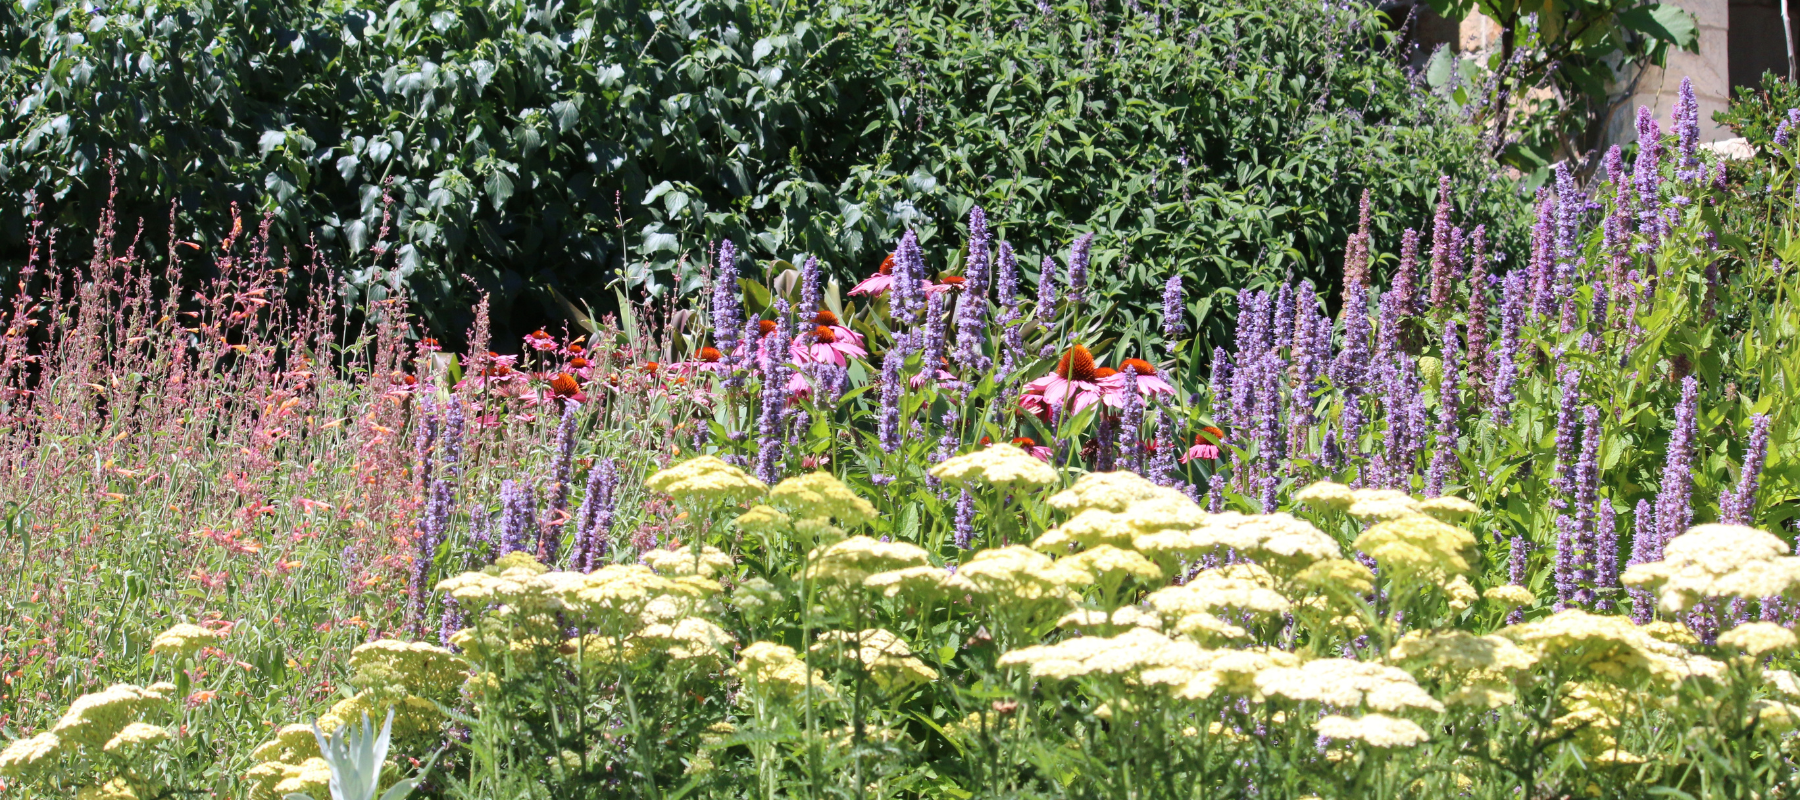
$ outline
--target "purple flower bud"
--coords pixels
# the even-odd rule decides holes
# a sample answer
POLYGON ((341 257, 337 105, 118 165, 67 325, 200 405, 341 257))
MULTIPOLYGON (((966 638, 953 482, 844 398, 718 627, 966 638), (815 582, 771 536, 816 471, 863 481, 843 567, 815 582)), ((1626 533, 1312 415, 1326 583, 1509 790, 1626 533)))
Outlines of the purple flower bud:
POLYGON ((1532 234, 1532 253, 1529 268, 1532 316, 1540 318, 1549 315, 1555 307, 1554 297, 1555 242, 1553 221, 1556 215, 1556 202, 1545 190, 1540 189, 1536 220, 1532 234))
POLYGON ((1492 364, 1488 354, 1489 332, 1489 285, 1486 254, 1487 244, 1485 225, 1478 225, 1473 231, 1471 249, 1471 263, 1467 279, 1469 294, 1465 315, 1467 327, 1465 343, 1468 367, 1465 384, 1470 390, 1469 403, 1473 405, 1481 401, 1485 388, 1492 384, 1492 364))
POLYGON ((1734 490, 1728 490, 1721 499, 1720 521, 1728 524, 1751 525, 1754 521, 1754 514, 1761 473, 1765 463, 1771 418, 1768 414, 1756 414, 1752 416, 1752 430, 1747 444, 1738 484, 1734 490))
MULTIPOLYGON (((1525 587, 1528 576, 1528 565, 1531 542, 1524 535, 1516 535, 1510 538, 1508 566, 1509 584, 1525 587)), ((1516 609, 1508 616, 1508 624, 1514 624, 1523 621, 1523 609, 1516 609)))
POLYGON ((451 642, 454 635, 465 627, 461 609, 457 601, 447 594, 442 597, 442 606, 439 635, 440 645, 455 652, 461 652, 451 642))
POLYGON ((1555 496, 1551 498, 1550 505, 1560 510, 1569 509, 1569 497, 1574 492, 1573 474, 1577 449, 1579 445, 1576 428, 1576 418, 1582 398, 1579 386, 1581 375, 1576 369, 1566 366, 1559 369, 1559 383, 1561 387, 1561 399, 1558 409, 1554 443, 1556 459, 1556 471, 1551 483, 1555 496))
MULTIPOLYGON (((1781 120, 1774 134, 1773 139, 1776 146, 1785 149, 1790 145, 1791 139, 1791 134, 1793 126, 1790 118, 1781 120)), ((1792 112, 1800 109, 1790 109, 1790 117, 1792 112)))
POLYGON ((1660 243, 1662 228, 1662 202, 1660 198, 1660 160, 1662 151, 1661 134, 1650 108, 1639 106, 1637 121, 1639 152, 1634 166, 1633 179, 1639 202, 1639 232, 1647 239, 1639 248, 1640 252, 1653 252, 1660 243))
POLYGON ((1168 408, 1159 408, 1155 438, 1156 446, 1149 468, 1149 478, 1159 486, 1174 487, 1181 483, 1177 455, 1182 449, 1185 440, 1168 408))
MULTIPOLYGON (((1595 587, 1604 590, 1616 590, 1620 585, 1619 555, 1616 514, 1609 500, 1601 499, 1595 505, 1596 520, 1595 527, 1595 587)), ((1603 612, 1612 612, 1615 606, 1609 591, 1597 598, 1596 609, 1603 612)))
POLYGON ((1526 274, 1522 271, 1513 269, 1503 279, 1500 340, 1494 356, 1492 402, 1491 407, 1497 421, 1503 425, 1511 423, 1511 407, 1515 399, 1514 390, 1518 376, 1518 361, 1521 332, 1527 310, 1526 274))
POLYGON ((983 348, 985 342, 988 307, 987 284, 990 236, 984 211, 979 207, 974 207, 969 214, 970 239, 968 260, 964 272, 965 281, 957 305, 957 361, 964 369, 977 374, 985 372, 990 364, 983 348))
POLYGON ((901 378, 901 366, 908 355, 899 342, 883 355, 880 396, 880 413, 878 427, 878 437, 882 451, 892 455, 898 451, 901 443, 900 424, 901 413, 900 404, 903 394, 904 384, 901 378))
POLYGON ((1224 477, 1222 473, 1215 471, 1209 479, 1209 487, 1207 496, 1206 509, 1209 513, 1217 514, 1223 511, 1224 496, 1226 488, 1224 477))
POLYGON ((917 324, 920 316, 925 311, 924 284, 926 277, 922 254, 919 247, 916 232, 909 229, 903 236, 896 250, 892 274, 891 307, 895 316, 902 322, 909 325, 917 324))
POLYGON ((467 405, 464 399, 458 396, 450 403, 446 413, 443 443, 443 464, 446 474, 453 483, 460 480, 463 474, 467 425, 467 405))
POLYGON ((738 345, 738 333, 743 324, 743 315, 739 291, 735 244, 728 239, 721 242, 717 256, 717 270, 714 280, 712 304, 713 338, 718 349, 729 360, 738 345))
POLYGON ((1276 296, 1271 329, 1274 347, 1285 349, 1290 348, 1293 343, 1296 299, 1293 284, 1283 283, 1276 296))
POLYGON ((933 293, 927 299, 922 371, 924 376, 935 384, 938 379, 938 374, 945 366, 946 339, 948 318, 944 308, 946 293, 933 293))
MULTIPOLYGON (((1420 237, 1419 231, 1408 228, 1403 233, 1399 263, 1390 284, 1388 294, 1394 295, 1395 313, 1400 317, 1409 317, 1418 314, 1417 277, 1420 237)), ((1384 309, 1383 328, 1388 327, 1384 309)), ((1383 332, 1381 336, 1395 335, 1383 332)))
POLYGON ((451 508, 451 491, 448 482, 440 478, 431 482, 425 507, 417 527, 416 546, 408 588, 410 596, 413 621, 412 628, 415 635, 422 635, 425 627, 431 588, 430 573, 448 531, 451 508))
POLYGON ((1123 468, 1141 475, 1145 470, 1143 441, 1141 437, 1145 413, 1143 399, 1138 390, 1138 375, 1135 367, 1128 364, 1120 371, 1123 386, 1124 406, 1120 413, 1118 447, 1124 458, 1123 468))

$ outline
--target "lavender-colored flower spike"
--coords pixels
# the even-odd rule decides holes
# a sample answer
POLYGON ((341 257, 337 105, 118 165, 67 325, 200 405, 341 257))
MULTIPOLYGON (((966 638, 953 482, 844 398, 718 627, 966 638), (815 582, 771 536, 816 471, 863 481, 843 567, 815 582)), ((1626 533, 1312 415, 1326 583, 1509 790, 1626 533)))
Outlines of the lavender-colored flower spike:
POLYGON ((1773 136, 1773 141, 1777 147, 1785 149, 1790 145, 1792 138, 1792 132, 1795 126, 1793 122, 1793 112, 1800 109, 1790 109, 1789 117, 1780 121, 1773 136))
POLYGON ((1165 281, 1162 297, 1162 330, 1167 347, 1172 357, 1179 352, 1179 338, 1187 332, 1183 299, 1182 281, 1180 275, 1172 275, 1165 281))
POLYGON ((1439 388, 1439 415, 1437 437, 1428 469, 1425 489, 1427 496, 1435 497, 1443 494, 1445 482, 1456 466, 1458 449, 1457 442, 1460 431, 1460 411, 1461 359, 1458 351, 1460 343, 1455 323, 1445 325, 1441 346, 1442 371, 1439 388))
POLYGON ((1613 611, 1615 607, 1611 593, 1620 586, 1619 556, 1616 514, 1609 500, 1601 499, 1595 503, 1596 521, 1594 543, 1595 587, 1603 592, 1599 595, 1595 604, 1596 609, 1603 612, 1613 611))
POLYGON ((1677 137, 1676 179, 1685 182, 1698 182, 1703 175, 1697 155, 1697 149, 1700 132, 1700 115, 1697 101, 1690 77, 1684 77, 1679 87, 1676 101, 1673 111, 1673 131, 1677 137))
POLYGON ((1489 287, 1486 252, 1487 242, 1485 225, 1478 225, 1473 232, 1471 240, 1471 262, 1467 279, 1469 294, 1465 315, 1467 325, 1465 342, 1467 366, 1465 383, 1469 391, 1468 404, 1474 405, 1480 402, 1492 380, 1492 364, 1488 354, 1489 332, 1489 287))
POLYGON ((1752 525, 1761 473, 1765 463, 1771 418, 1768 414, 1757 414, 1752 416, 1752 430, 1748 441, 1738 484, 1734 490, 1730 490, 1721 498, 1720 521, 1729 524, 1752 525))
POLYGON ((575 443, 575 403, 566 403, 562 417, 556 432, 556 458, 553 468, 553 478, 547 518, 542 521, 537 548, 537 557, 541 564, 551 565, 556 562, 565 525, 572 478, 575 443))
POLYGON ((1602 434, 1600 409, 1596 406, 1588 405, 1583 410, 1584 436, 1572 483, 1574 488, 1572 501, 1578 538, 1576 544, 1581 553, 1576 566, 1577 587, 1574 601, 1584 605, 1591 605, 1596 597, 1593 590, 1597 577, 1596 566, 1598 547, 1594 517, 1598 484, 1598 448, 1602 434))
POLYGON ((998 247, 996 285, 998 308, 998 319, 1002 325, 1009 325, 1020 318, 1019 275, 1015 254, 1010 243, 1002 241, 998 247))
POLYGON ((732 241, 725 240, 719 245, 712 300, 713 337, 716 347, 728 360, 737 349, 739 332, 744 323, 742 306, 739 294, 736 248, 732 241))
POLYGON ((798 318, 807 321, 812 320, 823 305, 823 282, 822 271, 816 256, 809 256, 804 262, 801 273, 802 282, 801 301, 798 318))
POLYGON ((1036 317, 1047 323, 1056 319, 1058 299, 1057 288, 1057 266, 1053 258, 1046 256, 1041 261, 1038 282, 1038 292, 1036 302, 1036 317))
POLYGON ((436 447, 440 432, 440 421, 433 399, 428 395, 421 398, 416 426, 414 446, 415 460, 418 466, 417 475, 421 487, 429 487, 432 477, 436 447))
POLYGON ((1555 171, 1555 182, 1557 197, 1557 208, 1555 226, 1555 264, 1553 294, 1557 302, 1562 303, 1573 293, 1580 217, 1586 203, 1586 198, 1577 188, 1569 163, 1565 160, 1557 165, 1555 171))
POLYGON ((513 480, 503 480, 501 488, 501 542, 497 557, 511 553, 526 550, 537 530, 535 497, 530 487, 513 480))
POLYGON ((443 439, 443 463, 444 473, 453 484, 459 481, 464 473, 464 461, 466 445, 467 417, 467 402, 459 395, 449 404, 445 417, 445 427, 443 439))
POLYGON ((1069 267, 1067 297, 1072 306, 1077 306, 1084 300, 1087 289, 1091 247, 1095 234, 1087 233, 1077 238, 1072 246, 1069 267))
POLYGON ((944 307, 946 294, 942 293, 933 293, 927 298, 922 373, 935 383, 939 373, 944 367, 944 356, 946 351, 947 317, 944 307))
POLYGON ((1449 176, 1441 176, 1438 185, 1438 201, 1433 218, 1430 269, 1429 301, 1435 317, 1442 318, 1448 316, 1453 295, 1453 278, 1451 264, 1456 250, 1455 239, 1450 221, 1451 208, 1450 197, 1451 182, 1449 176))
POLYGON ((1576 426, 1576 418, 1582 398, 1580 390, 1580 373, 1573 368, 1565 366, 1559 370, 1559 383, 1561 387, 1561 397, 1558 409, 1554 443, 1556 459, 1555 474, 1551 483, 1555 495, 1549 503, 1560 511, 1569 508, 1569 499, 1574 490, 1573 475, 1579 442, 1576 426))
POLYGON ((1144 452, 1142 437, 1145 413, 1143 399, 1138 390, 1138 375, 1135 366, 1126 365, 1119 373, 1122 378, 1124 406, 1120 414, 1120 425, 1118 439, 1118 447, 1124 459, 1123 467, 1140 475, 1145 471, 1144 452))
POLYGON ((1638 194, 1639 208, 1639 231, 1647 240, 1639 246, 1640 252, 1653 252, 1661 241, 1661 222, 1663 206, 1660 196, 1661 177, 1659 172, 1662 149, 1661 133, 1650 108, 1639 106, 1637 121, 1639 152, 1634 166, 1633 181, 1638 194))
POLYGON ((962 489, 955 508, 954 523, 954 542, 957 548, 964 550, 970 549, 973 543, 975 507, 973 495, 966 489, 962 489))
POLYGON ((1283 283, 1277 293, 1271 326, 1274 347, 1284 349, 1290 348, 1293 343, 1296 299, 1293 284, 1283 283))
POLYGON ((1554 288, 1555 252, 1554 220, 1556 212, 1555 200, 1540 188, 1535 222, 1532 232, 1532 245, 1529 272, 1532 317, 1540 318, 1548 316, 1555 307, 1554 288))
POLYGON ((1579 539, 1578 522, 1568 514, 1564 513, 1556 515, 1555 524, 1557 535, 1553 577, 1557 598, 1553 608, 1558 611, 1570 608, 1576 604, 1579 539))
POLYGON ((1368 368, 1371 332, 1368 316, 1368 270, 1371 241, 1369 229, 1371 212, 1371 193, 1366 188, 1361 196, 1359 229, 1347 245, 1343 273, 1343 338, 1337 358, 1331 369, 1332 380, 1346 392, 1346 405, 1354 400, 1350 397, 1359 393, 1368 368))
POLYGON ((606 458, 596 461, 588 476, 584 499, 577 515, 576 549, 572 557, 572 569, 583 572, 591 572, 599 567, 601 559, 611 550, 611 534, 616 507, 616 493, 619 483, 616 458, 606 458))
POLYGON ((1631 210, 1632 199, 1631 186, 1624 166, 1622 149, 1616 144, 1607 150, 1604 162, 1605 170, 1614 192, 1613 201, 1608 209, 1603 226, 1603 248, 1609 256, 1606 274, 1606 284, 1611 295, 1618 296, 1626 271, 1630 264, 1631 210))
POLYGON ((455 652, 461 652, 451 641, 455 634, 465 627, 463 614, 457 601, 447 594, 442 597, 442 606, 439 635, 440 645, 455 652))
MULTIPOLYGON (((1516 535, 1510 538, 1508 567, 1509 583, 1513 585, 1524 586, 1528 576, 1528 561, 1531 543, 1524 535, 1516 535)), ((1508 624, 1517 624, 1523 621, 1523 609, 1514 609, 1507 618, 1508 624)))
POLYGON ((882 364, 878 437, 882 451, 891 454, 896 453, 901 445, 900 422, 900 405, 904 383, 901 378, 901 366, 907 355, 906 351, 897 344, 884 354, 882 364))
MULTIPOLYGON (((1634 532, 1631 554, 1627 562, 1629 566, 1656 562, 1662 560, 1662 545, 1659 539, 1654 510, 1649 500, 1640 500, 1636 506, 1634 532)), ((1627 590, 1632 602, 1632 619, 1639 625, 1648 623, 1652 618, 1656 600, 1647 590, 1633 588, 1627 590)))
POLYGON ((903 236, 895 252, 891 293, 892 297, 891 306, 894 314, 905 324, 917 324, 925 308, 924 286, 925 270, 916 232, 909 229, 903 236))
MULTIPOLYGON (((1418 254, 1420 239, 1419 232, 1410 228, 1403 231, 1399 264, 1391 281, 1388 293, 1393 295, 1396 313, 1402 317, 1409 317, 1418 314, 1417 282, 1418 254)), ((1387 327, 1387 320, 1383 318, 1383 327, 1387 327)))
POLYGON ((1520 270, 1512 270, 1503 278, 1500 336, 1494 359, 1491 408, 1497 422, 1503 425, 1511 423, 1511 407, 1515 399, 1514 390, 1518 375, 1518 361, 1522 326, 1527 312, 1526 274, 1520 270))
POLYGON ((1691 374, 1683 380, 1681 397, 1675 411, 1675 424, 1668 446, 1663 474, 1656 501, 1655 514, 1658 525, 1656 548, 1653 560, 1661 560, 1663 546, 1672 538, 1686 531, 1692 520, 1691 496, 1692 488, 1692 464, 1697 434, 1698 382, 1691 374))
POLYGON ((964 369, 976 374, 985 372, 990 364, 984 350, 988 309, 987 286, 990 236, 985 214, 979 206, 971 210, 969 217, 970 234, 969 255, 964 272, 965 281, 957 307, 957 326, 956 349, 957 361, 964 369))
POLYGON ((1233 383, 1233 366, 1229 356, 1222 347, 1214 347, 1212 355, 1208 388, 1214 415, 1224 421, 1228 425, 1233 424, 1228 418, 1230 410, 1229 403, 1230 390, 1233 383))
POLYGON ((1156 447, 1149 466, 1149 478, 1159 486, 1173 487, 1180 483, 1179 470, 1176 454, 1181 450, 1182 440, 1173 417, 1166 407, 1159 409, 1157 418, 1156 447))
POLYGON ((791 345, 791 318, 786 300, 776 298, 775 305, 778 320, 775 331, 769 335, 762 356, 761 412, 759 419, 759 446, 757 468, 758 479, 772 485, 780 480, 783 447, 785 442, 784 411, 790 398, 789 381, 792 371, 785 361, 791 345))
POLYGON ((430 571, 446 536, 451 510, 451 490, 447 481, 439 477, 431 482, 425 507, 418 526, 417 545, 408 588, 411 600, 413 622, 412 627, 415 635, 423 635, 428 611, 428 600, 431 592, 430 571))

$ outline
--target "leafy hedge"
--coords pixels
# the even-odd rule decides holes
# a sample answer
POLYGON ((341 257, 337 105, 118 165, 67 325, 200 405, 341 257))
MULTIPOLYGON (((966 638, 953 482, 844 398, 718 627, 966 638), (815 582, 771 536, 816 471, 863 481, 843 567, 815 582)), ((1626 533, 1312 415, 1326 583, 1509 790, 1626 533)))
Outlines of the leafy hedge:
POLYGON ((1473 136, 1435 110, 1400 68, 1379 12, 1281 0, 1228 4, 847 0, 775 7, 727 0, 489 4, 341 2, 315 8, 266 0, 101 6, 53 0, 13 0, 0 10, 0 92, 13 112, 0 122, 0 261, 21 262, 36 201, 61 225, 91 228, 109 197, 106 159, 117 159, 120 216, 150 219, 144 247, 161 251, 171 201, 179 206, 178 239, 218 229, 235 202, 249 219, 266 212, 276 238, 295 250, 316 243, 359 291, 404 278, 422 298, 435 328, 458 332, 473 288, 494 291, 501 324, 532 325, 610 303, 612 281, 652 293, 696 287, 709 243, 730 236, 761 262, 817 254, 843 279, 868 271, 907 225, 929 242, 980 202, 1031 265, 1087 229, 1109 231, 1096 247, 1101 296, 1133 310, 1154 302, 1158 269, 1183 272, 1204 319, 1210 288, 1329 273, 1354 218, 1358 191, 1372 185, 1401 216, 1376 222, 1379 235, 1422 222, 1440 173, 1479 178, 1458 205, 1487 218, 1512 219, 1515 196, 1485 174, 1473 136), (394 247, 373 247, 385 225, 394 247))

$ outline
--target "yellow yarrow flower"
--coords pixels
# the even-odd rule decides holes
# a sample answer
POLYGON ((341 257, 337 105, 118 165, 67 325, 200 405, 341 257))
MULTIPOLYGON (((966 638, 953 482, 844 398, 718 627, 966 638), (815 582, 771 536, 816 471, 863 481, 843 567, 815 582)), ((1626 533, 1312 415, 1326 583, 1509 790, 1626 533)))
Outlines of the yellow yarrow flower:
POLYGON ((115 777, 103 784, 85 787, 79 790, 76 795, 76 800, 137 800, 138 797, 130 783, 123 777, 115 777))
POLYGON ((1122 471, 1116 472, 1090 473, 1082 476, 1069 488, 1051 496, 1047 502, 1052 508, 1073 514, 1087 509, 1097 509, 1114 512, 1122 512, 1133 503, 1158 497, 1163 488, 1134 473, 1122 471))
POLYGON ((1058 481, 1058 474, 1053 467, 1009 443, 997 443, 990 446, 950 458, 930 468, 929 474, 947 484, 960 487, 980 483, 985 483, 1002 490, 1036 486, 1048 486, 1058 481))
POLYGON ((1121 580, 1126 577, 1135 577, 1145 581, 1160 580, 1164 574, 1161 568, 1137 552, 1122 549, 1109 545, 1100 545, 1077 554, 1058 559, 1056 563, 1085 571, 1098 580, 1121 580))
POLYGON ((12 741, 0 754, 0 776, 13 777, 24 777, 49 766, 68 750, 67 744, 54 732, 46 731, 36 735, 12 741))
POLYGON ((735 567, 735 563, 729 554, 709 545, 704 545, 697 552, 691 547, 681 547, 677 549, 653 549, 641 554, 640 560, 656 572, 666 577, 678 577, 696 575, 706 578, 715 578, 719 575, 730 571, 735 567))
POLYGON ((907 568, 929 565, 929 554, 922 548, 903 542, 883 542, 868 536, 856 536, 811 552, 803 574, 807 579, 846 586, 859 586, 873 574, 907 568))
POLYGON ((161 697, 149 693, 133 684, 118 684, 101 691, 80 696, 50 730, 65 741, 99 748, 118 733, 142 711, 163 701, 161 697))
POLYGON ((214 645, 223 638, 218 632, 194 624, 182 623, 174 626, 156 636, 152 641, 151 652, 171 655, 179 658, 189 656, 208 646, 214 645))
POLYGON ((831 473, 819 471, 781 481, 768 494, 773 505, 786 507, 802 518, 830 518, 845 526, 864 525, 875 517, 876 512, 872 504, 857 494, 831 473))
POLYGON ((1767 622, 1750 622, 1736 627, 1718 636, 1718 645, 1741 651, 1752 657, 1760 657, 1771 652, 1793 650, 1800 643, 1793 632, 1778 624, 1767 622))
POLYGON ((1565 675, 1572 669, 1579 669, 1608 680, 1629 682, 1642 675, 1666 681, 1677 681, 1690 677, 1722 674, 1723 664, 1690 654, 1681 646, 1658 640, 1624 617, 1592 614, 1578 609, 1568 609, 1539 620, 1503 628, 1498 634, 1511 639, 1542 662, 1555 662, 1563 666, 1565 675))
POLYGON ((466 678, 467 666, 457 655, 444 648, 421 642, 408 642, 390 639, 383 639, 361 645, 352 650, 348 664, 352 674, 351 683, 361 688, 399 687, 416 693, 439 697, 451 694, 466 678))
POLYGON ((105 753, 127 756, 138 750, 168 739, 170 735, 167 730, 161 727, 141 722, 134 722, 127 725, 111 738, 102 748, 105 753))
POLYGON ((759 504, 754 506, 734 520, 739 529, 757 535, 770 536, 790 531, 793 521, 788 515, 768 505, 759 504))
POLYGON ((1422 501, 1419 505, 1423 513, 1445 522, 1455 523, 1479 513, 1479 507, 1466 499, 1450 496, 1440 496, 1422 501))
POLYGON ((310 725, 302 724, 291 724, 280 728, 274 738, 260 746, 251 754, 253 758, 262 762, 276 762, 297 763, 307 758, 319 755, 317 740, 310 725))
POLYGON ((1047 556, 1020 545, 981 550, 958 568, 949 585, 951 589, 1003 604, 1031 603, 1037 601, 1073 602, 1072 589, 1088 586, 1094 581, 1092 575, 1085 571, 1057 564, 1047 556))
POLYGON ((1340 658, 1328 658, 1308 662, 1298 667, 1276 668, 1263 671, 1255 677, 1256 688, 1265 695, 1303 702, 1312 702, 1343 709, 1367 708, 1376 711, 1388 712, 1411 709, 1441 712, 1444 706, 1422 689, 1410 673, 1395 667, 1340 658))
POLYGON ((1331 558, 1318 561, 1296 574, 1293 579, 1297 584, 1340 596, 1362 596, 1373 590, 1374 575, 1367 567, 1358 562, 1340 558, 1331 558))
POLYGON ((696 457, 651 475, 646 481, 646 486, 652 490, 669 494, 679 500, 690 499, 712 506, 746 501, 761 497, 768 492, 768 486, 741 469, 728 463, 717 457, 708 455, 696 457))
POLYGON ((779 697, 791 697, 809 688, 829 696, 833 691, 823 680, 822 674, 817 670, 807 671, 804 663, 793 649, 786 646, 765 641, 752 643, 740 651, 740 660, 733 670, 751 691, 764 693, 779 697))
POLYGON ((868 670, 870 675, 881 688, 893 688, 935 681, 939 674, 915 656, 904 641, 890 631, 883 629, 867 629, 859 632, 841 631, 826 631, 812 648, 815 652, 832 649, 834 645, 842 644, 854 648, 854 658, 868 670))
POLYGON ((1324 511, 1345 511, 1355 502, 1356 497, 1352 489, 1346 485, 1329 481, 1318 481, 1302 489, 1293 496, 1294 501, 1312 508, 1324 511))
POLYGON ((1282 595, 1273 589, 1269 581, 1261 579, 1251 570, 1233 570, 1229 567, 1202 571, 1186 584, 1165 588, 1150 594, 1145 602, 1166 618, 1179 618, 1192 614, 1228 610, 1268 615, 1282 614, 1290 610, 1292 604, 1282 595))
POLYGON ((1334 740, 1359 741, 1373 748, 1389 749, 1415 746, 1428 740, 1430 736, 1418 725, 1408 720, 1391 717, 1381 714, 1367 714, 1354 718, 1338 715, 1328 715, 1314 724, 1314 728, 1321 736, 1334 740))
POLYGON ((1386 489, 1353 489, 1353 501, 1347 510, 1350 515, 1365 522, 1377 522, 1404 518, 1424 514, 1420 502, 1403 491, 1386 489))
POLYGON ((1032 677, 1062 680, 1093 676, 1136 674, 1146 669, 1179 667, 1193 670, 1205 667, 1207 653, 1192 642, 1176 641, 1151 628, 1135 627, 1114 637, 1083 636, 1048 645, 1035 645, 1007 652, 997 661, 1000 667, 1026 667, 1032 677))
POLYGON ((1620 578, 1624 585, 1657 593, 1660 609, 1671 614, 1685 612, 1704 598, 1734 598, 1753 599, 1791 593, 1800 587, 1800 558, 1787 557, 1788 545, 1775 535, 1742 525, 1712 524, 1697 526, 1667 542, 1663 561, 1630 566, 1620 578))
POLYGON ((1447 583, 1453 576, 1469 574, 1478 553, 1475 539, 1468 530, 1422 515, 1406 516, 1377 523, 1357 537, 1352 546, 1375 559, 1384 569, 1384 573, 1418 582, 1431 583, 1447 583))
POLYGON ((1401 637, 1389 653, 1389 658, 1400 663, 1415 663, 1456 672, 1514 672, 1530 669, 1538 659, 1506 637, 1495 635, 1477 636, 1466 631, 1454 630, 1435 632, 1411 631, 1401 637))
POLYGON ((1535 602, 1535 596, 1528 588, 1514 584, 1507 584, 1487 589, 1481 596, 1506 608, 1514 608, 1528 606, 1535 602))
POLYGON ((870 575, 862 581, 862 586, 867 589, 880 590, 884 596, 891 598, 903 594, 920 598, 937 596, 948 590, 952 576, 946 568, 927 565, 921 565, 880 572, 870 575))
POLYGON ((296 793, 326 797, 331 777, 329 765, 321 758, 316 757, 307 759, 300 764, 291 766, 284 765, 283 777, 273 785, 273 794, 278 797, 296 793))

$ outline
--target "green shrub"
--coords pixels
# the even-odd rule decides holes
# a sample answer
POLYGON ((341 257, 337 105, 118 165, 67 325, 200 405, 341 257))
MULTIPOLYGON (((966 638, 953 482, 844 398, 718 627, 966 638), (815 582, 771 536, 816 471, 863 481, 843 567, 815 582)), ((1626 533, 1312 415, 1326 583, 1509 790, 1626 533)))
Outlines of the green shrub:
MULTIPOLYGON (((316 244, 361 293, 404 278, 439 332, 460 333, 472 289, 492 291, 501 333, 612 303, 611 281, 653 293, 696 288, 709 243, 731 237, 761 261, 816 254, 842 279, 869 271, 908 225, 929 241, 980 201, 1032 265, 1086 229, 1112 231, 1097 251, 1105 296, 1139 309, 1156 291, 1149 274, 1173 267, 1203 288, 1270 281, 1286 271, 1325 276, 1354 221, 1358 188, 1373 185, 1399 217, 1376 221, 1382 234, 1423 216, 1440 173, 1482 178, 1475 138, 1424 101, 1393 58, 1394 41, 1374 10, 1325 10, 1298 0, 1230 4, 936 3, 848 0, 781 8, 729 0, 531 5, 342 2, 321 7, 270 2, 123 5, 100 11, 66 1, 14 0, 0 8, 0 94, 14 111, 0 122, 0 260, 21 262, 36 205, 78 245, 112 198, 126 224, 146 218, 145 250, 162 252, 171 204, 178 206, 177 240, 229 229, 233 203, 251 228, 266 213, 277 245, 294 250, 316 244), (109 190, 107 160, 117 164, 117 192, 109 190)), ((1474 179, 1458 205, 1511 219, 1506 183, 1474 179)))

